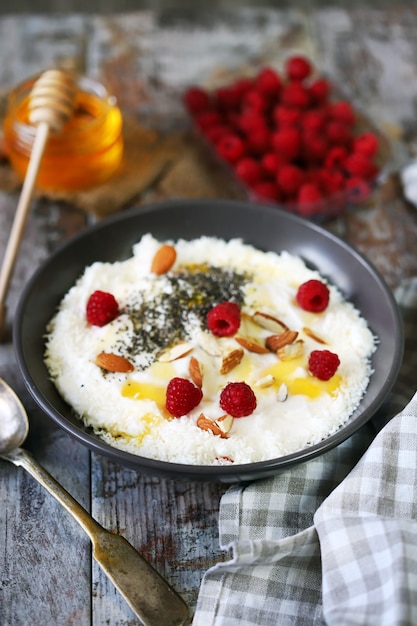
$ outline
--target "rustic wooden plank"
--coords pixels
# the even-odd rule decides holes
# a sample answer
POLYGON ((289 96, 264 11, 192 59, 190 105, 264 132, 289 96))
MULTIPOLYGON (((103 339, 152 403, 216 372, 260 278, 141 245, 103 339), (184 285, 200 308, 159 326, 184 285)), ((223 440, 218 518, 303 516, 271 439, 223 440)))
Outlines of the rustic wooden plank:
MULTIPOLYGON (((90 544, 83 531, 61 506, 23 470, 0 461, 0 498, 2 513, 0 517, 0 624, 5 625, 41 625, 59 623, 87 623, 90 619, 90 544)), ((90 506, 89 475, 89 452, 46 418, 30 398, 18 371, 12 343, 0 345, 0 374, 17 392, 27 409, 30 421, 30 433, 25 446, 34 453, 36 459, 86 507, 90 506)), ((48 210, 40 200, 35 203, 28 220, 10 288, 8 303, 8 319, 10 325, 21 290, 36 268, 65 236, 72 232, 76 218, 65 219, 65 209, 50 205, 48 210)), ((16 205, 16 198, 2 195, 0 197, 0 249, 4 249, 16 205)))
MULTIPOLYGON (((390 7, 383 11, 360 7, 348 12, 340 9, 314 12, 311 22, 312 35, 317 43, 317 51, 320 67, 342 87, 365 113, 389 138, 393 147, 393 161, 387 169, 393 173, 416 155, 416 118, 417 84, 414 79, 417 72, 416 60, 417 36, 417 10, 411 6, 401 10, 396 7, 390 7)), ((415 275, 417 268, 414 245, 417 225, 417 212, 406 204, 403 200, 397 176, 387 176, 387 182, 368 205, 352 209, 341 220, 341 234, 373 262, 391 287, 395 288, 403 278, 415 275)))
POLYGON ((58 15, 32 15, 19 18, 15 16, 1 16, 0 21, 0 35, 2 54, 2 58, 8 60, 0 65, 0 85, 12 86, 30 76, 52 66, 57 65, 84 71, 85 65, 85 54, 89 31, 90 16, 70 15, 63 18, 58 15))
MULTIPOLYGON (((182 596, 189 605, 191 614, 194 610, 202 577, 207 568, 226 558, 218 543, 218 508, 221 496, 228 487, 217 483, 200 483, 185 481, 173 481, 147 476, 119 466, 102 457, 92 455, 92 512, 94 517, 107 528, 123 535, 182 596)), ((108 581, 98 568, 93 568, 93 583, 95 591, 93 602, 94 625, 105 624, 108 618, 115 626, 122 624, 132 616, 130 609, 117 595, 108 581)))
MULTIPOLYGON (((13 625, 65 623, 87 623, 90 618, 90 595, 89 591, 90 549, 83 532, 61 507, 29 476, 22 470, 1 461, 0 478, 0 499, 2 510, 0 521, 0 623, 13 625), (67 567, 67 563, 74 563, 74 568, 67 567), (79 577, 74 577, 75 568, 79 577)), ((83 47, 83 32, 79 18, 69 20, 63 29, 56 18, 52 21, 41 18, 33 20, 5 17, 0 20, 0 35, 2 58, 9 60, 0 66, 0 84, 2 88, 13 85, 36 71, 58 60, 62 61, 74 54, 77 59, 81 58, 83 47)), ((11 342, 0 347, 0 374, 18 393, 28 410, 31 428, 26 447, 33 450, 39 462, 85 505, 89 507, 89 482, 84 479, 88 477, 89 459, 88 452, 51 424, 35 407, 28 395, 18 371, 11 342)), ((65 213, 59 207, 38 202, 32 206, 10 287, 8 299, 8 322, 10 326, 21 290, 35 269, 64 237, 74 232, 74 218, 65 222, 65 213)), ((5 249, 19 195, 0 194, 0 250, 5 249)))
POLYGON ((305 13, 296 9, 280 10, 270 8, 248 9, 243 8, 238 11, 213 12, 209 11, 169 11, 93 16, 89 43, 88 66, 89 73, 104 82, 116 96, 122 109, 149 119, 154 123, 166 123, 176 126, 184 114, 181 101, 181 95, 186 87, 192 84, 200 84, 210 87, 226 82, 233 76, 247 72, 255 72, 257 68, 269 63, 279 67, 290 52, 303 50, 306 54, 315 55, 314 44, 310 37, 305 13))
MULTIPOLYGON (((6 462, 0 461, 0 494, 2 510, 0 525, 1 565, 0 590, 0 622, 5 626, 32 624, 42 626, 46 624, 64 623, 88 623, 90 619, 89 583, 91 563, 89 542, 81 529, 62 507, 22 469, 6 466, 6 462)), ((88 486, 83 482, 87 469, 88 458, 83 450, 74 451, 74 442, 53 428, 49 440, 41 447, 50 453, 46 455, 36 453, 43 465, 70 491, 88 506, 88 486), (69 472, 64 459, 79 464, 75 472, 69 472)), ((39 424, 33 413, 30 413, 31 427, 39 424)), ((38 428, 44 442, 48 430, 38 428)), ((39 441, 36 450, 40 450, 39 441)))
POLYGON ((312 32, 316 42, 322 68, 366 108, 368 115, 387 125, 405 125, 416 118, 417 81, 415 80, 417 71, 415 59, 417 46, 417 9, 411 6, 400 8, 396 6, 391 6, 382 11, 375 8, 358 8, 348 11, 341 9, 324 10, 315 12, 311 21, 312 32))

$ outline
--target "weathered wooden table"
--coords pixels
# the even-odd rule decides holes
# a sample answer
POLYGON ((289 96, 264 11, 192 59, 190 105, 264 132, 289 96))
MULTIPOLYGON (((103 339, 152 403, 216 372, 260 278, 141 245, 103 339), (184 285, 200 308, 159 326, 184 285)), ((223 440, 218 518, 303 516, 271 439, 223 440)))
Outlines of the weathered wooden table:
MULTIPOLYGON (((138 12, 124 15, 11 16, 0 19, 0 84, 5 90, 25 77, 55 64, 77 69, 106 83, 118 98, 123 112, 175 126, 182 114, 178 95, 186 85, 199 82, 209 85, 242 68, 276 62, 291 49, 306 52, 361 103, 393 140, 396 168, 413 157, 417 144, 417 10, 395 8, 386 10, 348 9, 324 9, 309 13, 254 9, 208 14, 138 12)), ((226 556, 218 548, 217 516, 220 497, 227 487, 220 484, 179 482, 144 476, 93 454, 46 419, 28 396, 16 365, 10 331, 14 309, 23 286, 37 266, 63 241, 87 226, 92 216, 70 203, 39 197, 33 203, 9 296, 9 335, 0 348, 0 375, 19 393, 30 415, 31 430, 27 445, 37 459, 103 526, 125 536, 184 597, 193 613, 202 576, 206 569, 226 556)), ((0 622, 1 626, 137 624, 132 612, 91 559, 89 541, 80 528, 30 476, 0 460, 0 622)), ((377 265, 393 288, 404 278, 417 274, 417 215, 402 200, 398 187, 392 183, 377 203, 351 212, 328 226, 357 246, 377 265)), ((0 192, 0 259, 6 244, 18 196, 17 192, 0 192)), ((145 196, 131 199, 130 204, 145 201, 145 196)))

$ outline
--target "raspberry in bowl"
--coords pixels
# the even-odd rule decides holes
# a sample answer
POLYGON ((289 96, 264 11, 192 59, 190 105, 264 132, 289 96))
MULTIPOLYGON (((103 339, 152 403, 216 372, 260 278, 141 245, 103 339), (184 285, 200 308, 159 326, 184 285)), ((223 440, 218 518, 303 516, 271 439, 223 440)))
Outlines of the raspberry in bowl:
POLYGON ((250 200, 278 205, 289 211, 314 219, 332 218, 341 214, 347 206, 358 205, 368 199, 383 175, 390 152, 387 140, 341 92, 330 80, 319 75, 309 58, 298 55, 288 57, 281 72, 271 67, 264 68, 250 78, 241 79, 212 91, 193 86, 185 92, 183 100, 195 128, 216 158, 227 167, 231 175, 250 200))

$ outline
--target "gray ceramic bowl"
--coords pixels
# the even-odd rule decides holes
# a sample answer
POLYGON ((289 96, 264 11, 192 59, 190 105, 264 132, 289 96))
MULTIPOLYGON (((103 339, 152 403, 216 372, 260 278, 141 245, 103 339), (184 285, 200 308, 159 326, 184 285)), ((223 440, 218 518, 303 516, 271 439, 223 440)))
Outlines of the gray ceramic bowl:
POLYGON ((14 326, 14 340, 18 363, 29 392, 47 415, 68 433, 97 453, 110 457, 115 462, 152 475, 176 479, 233 482, 267 477, 295 464, 309 460, 341 443, 372 417, 390 391, 397 377, 403 354, 403 336, 401 319, 393 296, 378 272, 359 253, 335 236, 312 222, 272 207, 225 200, 176 200, 129 210, 106 220, 75 237, 50 257, 37 271, 26 287, 18 305, 14 326), (286 250, 301 257, 341 289, 347 299, 353 302, 367 319, 372 330, 379 338, 380 342, 373 358, 374 373, 365 396, 354 414, 339 431, 318 444, 286 456, 257 463, 225 466, 191 466, 154 460, 121 451, 107 444, 82 424, 67 404, 63 401, 50 381, 43 360, 45 328, 60 300, 87 266, 93 262, 122 260, 131 256, 131 247, 147 231, 159 239, 193 238, 203 235, 225 238, 241 237, 244 241, 261 249, 277 251, 286 250))

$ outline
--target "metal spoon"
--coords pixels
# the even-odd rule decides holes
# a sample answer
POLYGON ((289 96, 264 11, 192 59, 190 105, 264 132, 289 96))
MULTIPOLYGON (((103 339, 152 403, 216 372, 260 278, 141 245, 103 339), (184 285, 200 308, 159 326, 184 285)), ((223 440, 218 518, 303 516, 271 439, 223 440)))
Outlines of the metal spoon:
POLYGON ((180 626, 185 624, 188 614, 187 606, 183 600, 175 591, 159 574, 122 536, 113 534, 99 525, 77 501, 45 470, 40 466, 28 452, 19 447, 27 437, 29 426, 27 414, 17 395, 5 381, 0 378, 0 457, 24 468, 59 501, 83 528, 92 541, 94 558, 145 626, 180 626))

